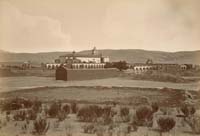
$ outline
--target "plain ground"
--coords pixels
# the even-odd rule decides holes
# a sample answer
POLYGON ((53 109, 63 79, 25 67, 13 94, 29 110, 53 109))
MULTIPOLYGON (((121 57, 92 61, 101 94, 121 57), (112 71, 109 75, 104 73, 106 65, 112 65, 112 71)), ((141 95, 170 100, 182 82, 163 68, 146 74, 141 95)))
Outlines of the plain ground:
POLYGON ((121 87, 132 87, 151 88, 162 88, 166 87, 175 89, 194 90, 200 90, 200 82, 182 83, 160 82, 156 81, 134 80, 125 78, 117 78, 97 79, 93 80, 73 81, 63 81, 55 80, 55 78, 51 77, 36 77, 30 76, 32 77, 27 76, 29 77, 0 77, 0 92, 4 92, 16 90, 29 88, 44 87, 48 86, 49 87, 58 87, 77 86, 105 86, 110 87, 114 86, 121 87))

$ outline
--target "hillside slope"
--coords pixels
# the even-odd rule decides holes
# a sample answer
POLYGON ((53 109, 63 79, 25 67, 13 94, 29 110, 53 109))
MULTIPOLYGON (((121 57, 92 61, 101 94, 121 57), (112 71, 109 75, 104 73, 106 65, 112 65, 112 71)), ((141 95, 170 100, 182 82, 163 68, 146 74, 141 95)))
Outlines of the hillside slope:
MULTIPOLYGON (((114 50, 110 49, 106 49, 104 50, 98 50, 105 56, 109 56, 111 61, 113 61, 126 60, 127 62, 134 63, 144 62, 148 59, 152 59, 154 62, 167 63, 188 63, 199 64, 200 62, 200 51, 189 51, 175 52, 171 52, 151 51, 134 49, 114 50)), ((3 51, 1 49, 0 54, 0 62, 19 62, 28 61, 28 60, 34 63, 38 63, 45 62, 43 63, 49 62, 53 62, 58 56, 63 55, 68 53, 70 52, 55 52, 35 53, 15 53, 3 51)), ((91 52, 89 51, 90 50, 80 51, 79 53, 86 54, 91 52)))

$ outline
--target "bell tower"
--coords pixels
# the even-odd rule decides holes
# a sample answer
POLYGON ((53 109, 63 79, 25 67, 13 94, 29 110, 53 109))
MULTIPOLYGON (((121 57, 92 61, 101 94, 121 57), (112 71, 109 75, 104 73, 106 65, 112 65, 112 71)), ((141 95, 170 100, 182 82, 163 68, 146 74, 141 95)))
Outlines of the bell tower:
POLYGON ((94 55, 98 52, 97 51, 95 46, 92 50, 92 55, 94 55))

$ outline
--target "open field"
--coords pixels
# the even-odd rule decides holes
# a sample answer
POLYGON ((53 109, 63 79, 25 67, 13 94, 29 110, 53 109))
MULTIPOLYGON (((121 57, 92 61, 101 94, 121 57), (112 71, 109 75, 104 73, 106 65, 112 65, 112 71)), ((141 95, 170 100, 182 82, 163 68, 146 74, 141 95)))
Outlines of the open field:
POLYGON ((51 77, 1 77, 0 80, 0 92, 4 92, 22 89, 40 87, 46 87, 44 86, 53 87, 58 87, 77 86, 106 86, 110 87, 114 86, 121 87, 132 87, 151 88, 163 88, 165 87, 177 89, 192 90, 200 90, 200 82, 182 83, 159 82, 153 81, 136 80, 121 78, 116 78, 98 79, 94 80, 76 81, 58 81, 51 77))

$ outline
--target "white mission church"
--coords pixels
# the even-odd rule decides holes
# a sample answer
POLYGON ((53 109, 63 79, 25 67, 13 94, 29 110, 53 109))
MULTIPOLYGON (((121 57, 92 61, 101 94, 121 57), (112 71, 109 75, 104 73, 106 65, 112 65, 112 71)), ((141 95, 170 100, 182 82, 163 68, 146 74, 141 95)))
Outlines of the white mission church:
POLYGON ((109 57, 105 57, 95 49, 97 48, 95 46, 88 54, 78 53, 77 54, 74 50, 72 53, 61 56, 59 56, 59 58, 55 60, 55 63, 47 64, 46 63, 46 68, 50 69, 54 69, 58 67, 62 64, 66 67, 68 68, 75 69, 97 69, 104 68, 106 62, 109 62, 109 57))

